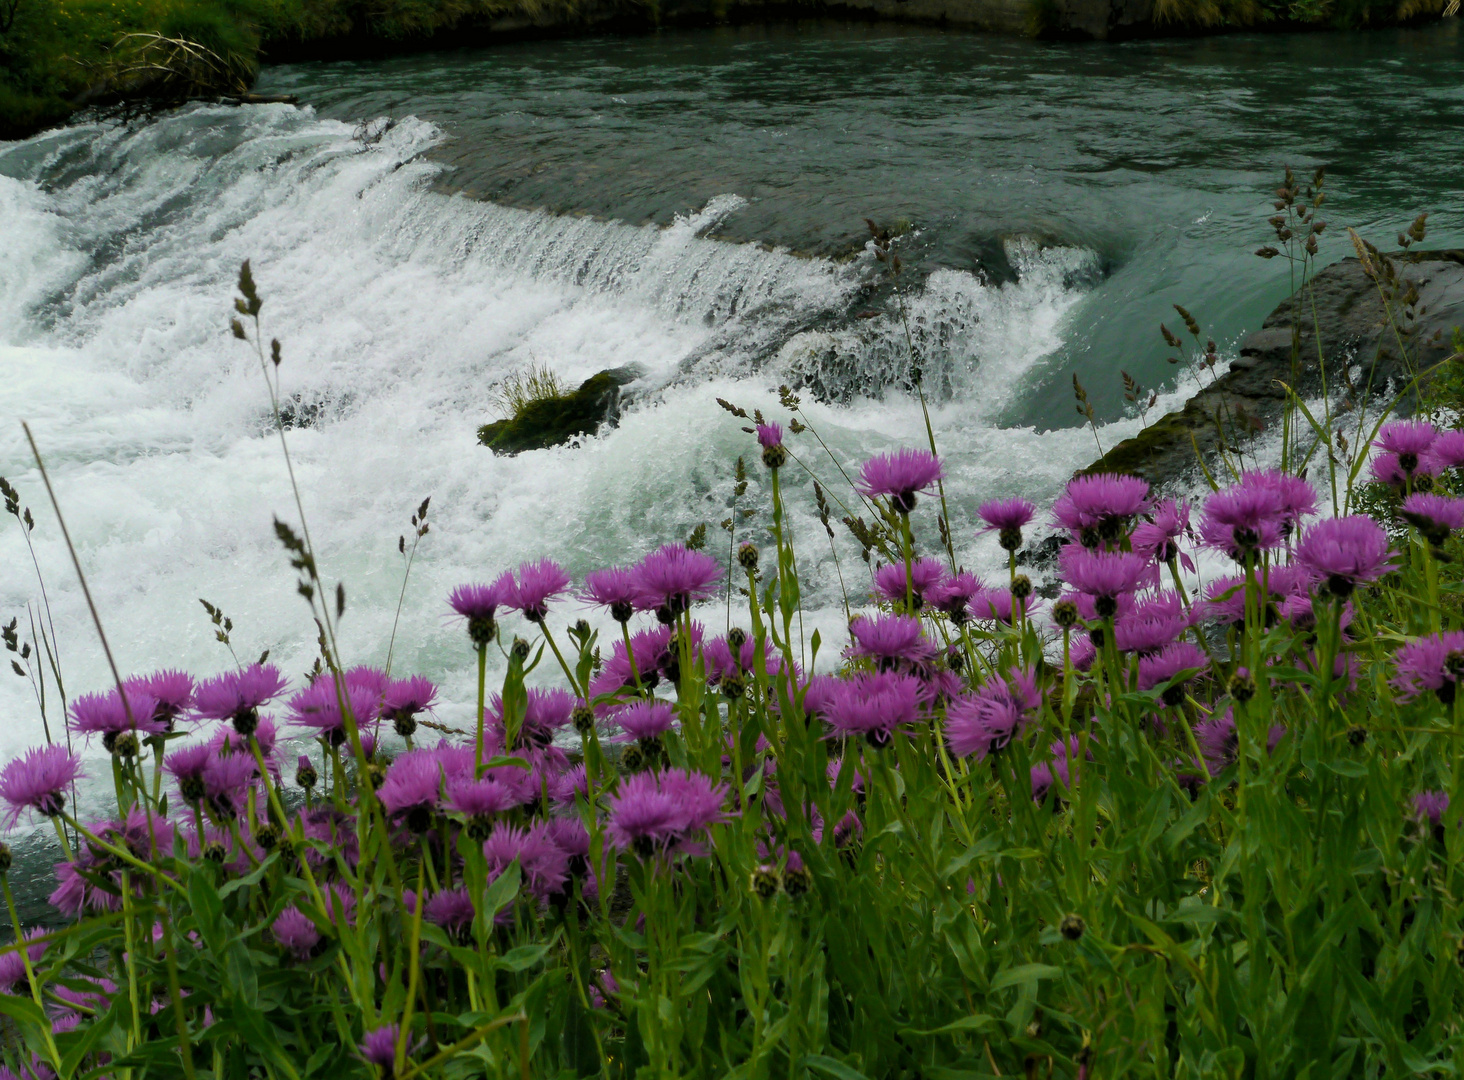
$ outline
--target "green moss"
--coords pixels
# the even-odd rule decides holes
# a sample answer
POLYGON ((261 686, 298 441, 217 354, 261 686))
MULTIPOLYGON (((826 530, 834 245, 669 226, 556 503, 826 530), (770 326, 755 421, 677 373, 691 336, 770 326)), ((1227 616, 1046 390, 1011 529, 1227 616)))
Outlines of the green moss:
POLYGON ((592 434, 606 419, 620 385, 609 372, 602 372, 587 380, 571 394, 525 400, 512 417, 479 427, 479 441, 496 453, 510 455, 561 444, 577 436, 592 434))

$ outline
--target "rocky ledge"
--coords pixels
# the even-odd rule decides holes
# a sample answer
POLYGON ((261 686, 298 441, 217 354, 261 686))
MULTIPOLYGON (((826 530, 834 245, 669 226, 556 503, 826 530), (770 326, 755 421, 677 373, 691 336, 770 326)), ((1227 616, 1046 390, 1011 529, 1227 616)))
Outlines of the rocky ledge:
POLYGON ((1372 273, 1354 256, 1318 271, 1309 284, 1271 313, 1258 330, 1246 338, 1228 372, 1215 378, 1202 369, 1200 377, 1205 386, 1179 410, 1146 427, 1140 434, 1115 446, 1083 472, 1119 472, 1142 476, 1157 488, 1196 476, 1199 458, 1212 463, 1222 446, 1241 446, 1271 428, 1283 414, 1289 385, 1306 400, 1322 394, 1324 374, 1329 392, 1342 393, 1353 403, 1385 394, 1403 395, 1398 412, 1410 413, 1418 382, 1454 353, 1454 332, 1464 324, 1464 250, 1376 252, 1369 256, 1372 273))
POLYGON ((602 425, 615 426, 618 422, 622 400, 622 388, 640 378, 644 372, 634 365, 600 372, 583 382, 577 390, 566 395, 529 400, 514 416, 478 428, 479 442, 498 454, 512 456, 525 451, 560 445, 577 437, 594 434, 602 425))

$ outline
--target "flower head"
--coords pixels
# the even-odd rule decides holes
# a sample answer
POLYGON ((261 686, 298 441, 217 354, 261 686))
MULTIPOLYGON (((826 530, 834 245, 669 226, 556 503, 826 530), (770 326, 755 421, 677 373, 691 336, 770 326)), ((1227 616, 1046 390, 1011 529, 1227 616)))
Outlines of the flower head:
POLYGON ((826 716, 835 736, 864 737, 875 749, 889 745, 895 730, 916 722, 923 688, 919 679, 912 675, 892 672, 861 672, 846 680, 841 680, 834 690, 832 699, 827 708, 826 716))
MULTIPOLYGON (((909 575, 909 585, 912 602, 916 608, 922 606, 926 598, 938 597, 945 578, 945 567, 939 560, 927 557, 912 562, 909 575)), ((880 566, 874 575, 875 595, 891 603, 903 605, 906 599, 907 578, 903 561, 880 566)))
POLYGON ((173 776, 178 786, 178 790, 185 803, 196 804, 204 798, 207 793, 204 781, 204 774, 212 758, 217 755, 217 750, 209 744, 193 744, 170 749, 163 764, 164 770, 173 776))
POLYGON ((120 733, 127 731, 156 734, 168 731, 168 722, 155 718, 158 704, 155 698, 135 689, 128 692, 126 701, 115 688, 109 691, 83 694, 73 700, 69 709, 71 730, 82 735, 101 734, 109 751, 120 733))
POLYGON ((393 1023, 365 1033, 359 1048, 361 1056, 368 1062, 379 1066, 389 1074, 394 1067, 396 1046, 400 1033, 399 1024, 393 1023))
POLYGON ((850 655, 873 658, 883 667, 893 667, 898 661, 915 662, 927 660, 934 656, 937 650, 936 646, 924 633, 921 620, 913 616, 894 614, 879 614, 874 616, 859 616, 850 622, 850 632, 852 639, 850 655))
POLYGON ((609 837, 614 845, 646 859, 657 853, 669 854, 681 849, 694 836, 725 817, 722 807, 727 791, 726 784, 715 784, 703 773, 674 769, 661 772, 644 772, 620 779, 617 791, 607 799, 609 837))
POLYGON ((563 595, 569 588, 571 580, 566 572, 554 561, 546 558, 533 562, 526 562, 520 566, 511 599, 507 605, 517 610, 530 622, 541 623, 547 614, 548 604, 563 595))
POLYGON ((783 429, 779 423, 756 424, 756 435, 759 443, 765 450, 781 446, 783 441, 783 429))
POLYGON ((615 620, 622 623, 628 622, 634 611, 640 591, 636 576, 631 569, 620 567, 611 567, 591 572, 586 575, 581 597, 586 603, 607 608, 615 620))
POLYGON ((1450 803, 1448 794, 1441 791, 1421 791, 1412 796, 1412 803, 1415 816, 1421 822, 1426 822, 1435 829, 1441 827, 1444 815, 1450 803))
POLYGON ((979 760, 1006 747, 1012 739, 1033 717, 1042 700, 1032 676, 1018 668, 1011 668, 1005 678, 993 678, 979 689, 975 695, 955 700, 947 707, 946 737, 952 753, 959 758, 974 754, 979 760))
POLYGON ((124 681, 124 685, 130 695, 137 692, 151 698, 156 705, 152 719, 163 722, 170 731, 177 718, 188 712, 194 702, 195 680, 191 675, 178 670, 164 669, 145 676, 135 676, 124 681))
POLYGON ((1238 561, 1243 561, 1255 551, 1282 546, 1289 523, 1287 504, 1281 488, 1252 473, 1243 475, 1241 482, 1227 489, 1213 493, 1206 501, 1201 518, 1200 535, 1206 546, 1225 552, 1238 561))
MULTIPOLYGON (((29 988, 18 989, 26 978, 26 968, 20 950, 0 954, 0 993, 19 995, 19 993, 29 994, 29 988)), ((46 943, 42 942, 26 946, 24 951, 33 965, 43 957, 46 949, 46 943)), ((49 933, 47 927, 36 927, 25 932, 24 937, 29 938, 49 933)))
POLYGON ((1190 673, 1166 688, 1162 696, 1164 703, 1172 707, 1177 706, 1183 701, 1185 683, 1208 666, 1208 656, 1197 646, 1187 641, 1175 641, 1155 654, 1140 658, 1138 667, 1139 685, 1140 690, 1148 690, 1171 681, 1185 672, 1190 673))
POLYGON ((1036 512, 1036 507, 1025 499, 1017 498, 987 500, 979 506, 977 512, 987 526, 981 532, 998 531, 1000 547, 1009 552, 1018 550, 1022 543, 1022 529, 1030 523, 1036 512))
POLYGON ((1399 701, 1409 701, 1431 691, 1445 704, 1452 704, 1456 695, 1457 682, 1464 671, 1464 631, 1449 631, 1441 634, 1422 636, 1401 646, 1394 655, 1396 674, 1391 684, 1399 693, 1399 701))
POLYGON ((1431 423, 1421 420, 1400 420, 1383 425, 1374 444, 1379 451, 1396 456, 1401 470, 1406 474, 1411 474, 1417 469, 1419 462, 1429 453, 1439 434, 1431 423))
POLYGON ((341 686, 331 676, 322 676, 292 697, 288 703, 289 717, 292 723, 325 739, 333 746, 341 746, 346 740, 346 715, 342 707, 348 709, 359 730, 373 724, 378 720, 381 697, 371 688, 343 681, 341 686))
POLYGON ((528 891, 542 902, 563 891, 568 881, 568 856, 549 838, 541 823, 527 829, 501 824, 495 827, 483 845, 483 853, 487 864, 489 880, 494 880, 516 860, 528 891))
POLYGON ((964 623, 970 616, 973 602, 986 591, 986 586, 975 574, 964 570, 943 581, 939 587, 923 597, 925 602, 945 613, 957 625, 964 623))
POLYGON ((297 908, 292 906, 284 910, 271 925, 271 932, 276 942, 297 960, 308 959, 320 940, 320 934, 314 923, 297 908))
POLYGON ((65 790, 84 774, 79 760, 71 750, 58 744, 34 748, 9 762, 0 774, 0 799, 9 808, 4 820, 5 828, 12 828, 28 808, 52 817, 60 814, 65 804, 65 790))
POLYGON ((867 460, 861 468, 861 480, 857 486, 861 493, 870 497, 887 496, 896 511, 907 514, 914 509, 916 494, 929 491, 942 477, 942 468, 936 456, 928 451, 918 449, 902 448, 891 453, 876 455, 867 460))
POLYGON ((1418 529, 1428 541, 1436 546, 1441 545, 1447 538, 1450 532, 1464 528, 1464 500, 1431 493, 1415 493, 1405 498, 1400 509, 1400 516, 1418 529))
POLYGON ((282 693, 286 685, 284 677, 277 667, 267 664, 254 664, 240 670, 222 674, 199 684, 195 691, 194 714, 198 719, 230 721, 241 735, 251 734, 258 721, 258 710, 282 693))
POLYGON ((474 583, 459 585, 452 590, 448 600, 450 607, 460 616, 467 620, 467 628, 470 639, 476 647, 483 648, 496 636, 496 615, 499 608, 508 606, 513 603, 516 586, 512 574, 506 571, 491 583, 474 583))
POLYGON ((657 700, 641 700, 611 713, 610 720, 621 728, 626 740, 654 739, 674 727, 675 713, 671 703, 657 700))
POLYGON ((1115 645, 1119 651, 1144 655, 1156 652, 1175 640, 1190 624, 1190 616, 1178 594, 1174 592, 1164 592, 1135 602, 1129 610, 1116 617, 1114 628, 1115 645))
POLYGON ((1170 563, 1179 558, 1187 569, 1193 569, 1193 562, 1179 549, 1178 540, 1190 532, 1190 509, 1187 503, 1172 498, 1157 505, 1146 520, 1136 525, 1131 534, 1131 546, 1133 551, 1145 555, 1159 563, 1170 563))
POLYGON ((687 610, 695 600, 706 599, 714 595, 713 584, 722 577, 721 562, 706 553, 673 542, 648 555, 633 569, 637 590, 637 607, 643 610, 655 610, 659 619, 668 625, 679 614, 687 610))
POLYGON ((1432 476, 1464 464, 1464 430, 1449 430, 1441 433, 1435 438, 1427 453, 1425 465, 1420 471, 1426 471, 1432 476))
POLYGON ((1154 577, 1153 564, 1144 556, 1131 552, 1094 550, 1077 545, 1069 545, 1061 550, 1060 563, 1064 579, 1076 589, 1095 598, 1095 611, 1101 619, 1116 614, 1118 605, 1117 596, 1135 591, 1154 577))
POLYGON ((1357 585, 1376 580, 1389 570, 1394 560, 1386 532, 1365 514, 1325 519, 1311 526, 1301 538, 1295 553, 1296 562, 1326 586, 1334 596, 1346 598, 1357 585))
POLYGON ((1075 477, 1052 507, 1056 523, 1069 531, 1086 546, 1095 547, 1101 543, 1118 541, 1130 520, 1144 511, 1148 506, 1149 484, 1140 478, 1118 474, 1091 474, 1075 477))
POLYGON ((409 829, 416 833, 426 832, 431 825, 433 813, 440 799, 443 783, 442 767, 436 755, 429 750, 414 750, 397 757, 387 769, 386 776, 377 792, 378 797, 388 814, 395 817, 405 817, 409 829))
POLYGON ((470 926, 475 915, 475 906, 466 888, 457 887, 440 891, 431 896, 425 904, 424 917, 427 921, 452 933, 462 933, 470 926))

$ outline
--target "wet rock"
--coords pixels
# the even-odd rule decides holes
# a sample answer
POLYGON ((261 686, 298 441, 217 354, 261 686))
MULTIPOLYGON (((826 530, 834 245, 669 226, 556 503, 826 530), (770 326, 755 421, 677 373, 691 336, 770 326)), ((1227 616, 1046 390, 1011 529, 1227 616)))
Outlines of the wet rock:
POLYGON ((478 428, 479 441, 495 453, 510 456, 527 451, 563 444, 577 437, 594 434, 602 425, 616 426, 623 402, 622 388, 642 377, 644 371, 633 365, 602 371, 588 379, 570 394, 530 401, 514 416, 478 428))
POLYGON ((1324 374, 1328 390, 1358 402, 1383 395, 1403 395, 1396 411, 1406 415, 1416 401, 1414 372, 1425 372, 1452 354, 1453 329, 1464 325, 1464 250, 1391 252, 1392 276, 1383 267, 1381 289, 1354 256, 1317 272, 1309 289, 1286 300, 1243 343, 1230 371, 1212 381, 1208 373, 1200 374, 1205 386, 1180 411, 1169 414, 1113 448, 1083 472, 1119 472, 1141 476, 1157 487, 1195 478, 1201 457, 1210 466, 1224 447, 1243 446, 1281 421, 1290 385, 1306 401, 1322 395, 1324 374), (1381 293, 1391 296, 1386 307, 1381 293))

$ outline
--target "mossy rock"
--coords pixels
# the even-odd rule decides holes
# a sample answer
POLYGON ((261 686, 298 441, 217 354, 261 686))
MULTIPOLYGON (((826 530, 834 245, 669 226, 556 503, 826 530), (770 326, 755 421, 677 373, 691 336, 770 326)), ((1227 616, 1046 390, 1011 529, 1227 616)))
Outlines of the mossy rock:
POLYGON ((602 424, 616 425, 619 416, 622 387, 640 377, 642 371, 632 366, 602 371, 589 378, 570 394, 527 402, 514 416, 478 428, 478 440, 497 454, 511 456, 527 451, 560 445, 578 437, 594 434, 602 424))

